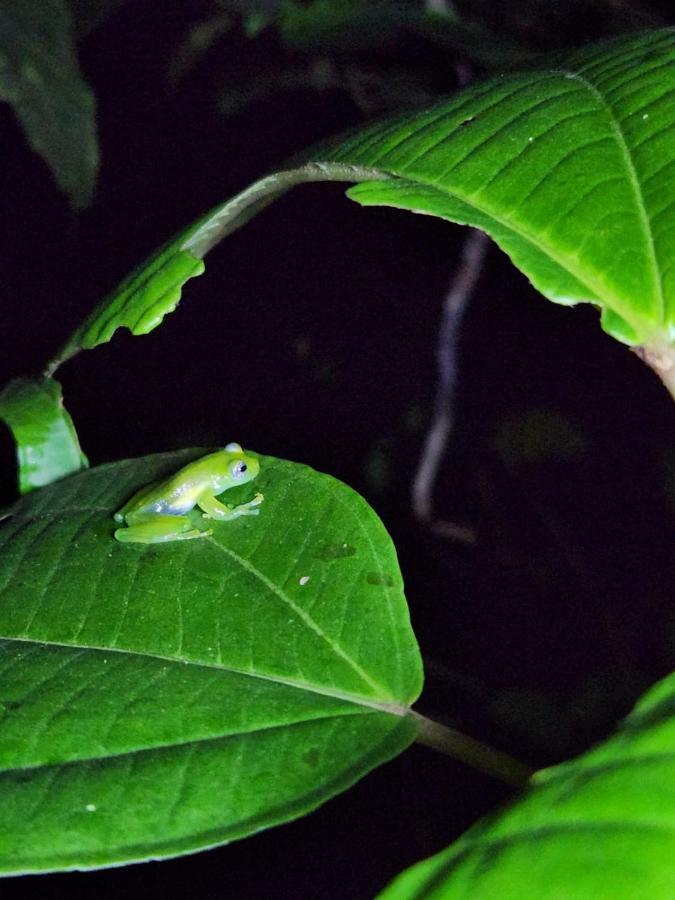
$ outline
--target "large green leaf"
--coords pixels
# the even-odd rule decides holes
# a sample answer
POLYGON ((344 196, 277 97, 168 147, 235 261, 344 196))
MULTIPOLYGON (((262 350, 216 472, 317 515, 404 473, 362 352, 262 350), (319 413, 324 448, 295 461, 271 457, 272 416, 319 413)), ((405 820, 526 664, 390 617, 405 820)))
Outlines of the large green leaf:
POLYGON ((478 227, 490 233, 543 294, 558 303, 592 302, 603 310, 603 326, 617 338, 632 343, 656 344, 675 340, 675 161, 671 153, 675 136, 675 30, 670 29, 606 42, 556 59, 544 70, 528 71, 480 83, 438 107, 360 132, 329 156, 332 160, 371 167, 397 177, 391 182, 359 185, 348 193, 363 204, 383 204, 430 214, 478 227))
POLYGON ((87 467, 88 462, 81 450, 72 420, 63 405, 60 384, 53 379, 38 379, 20 378, 10 382, 0 394, 0 419, 4 420, 13 433, 17 449, 19 489, 22 494, 43 486, 87 467))
POLYGON ((83 207, 89 204, 93 193, 99 162, 93 94, 80 74, 72 32, 70 10, 66 0, 4 0, 0 5, 0 98, 12 105, 31 145, 48 163, 61 189, 68 194, 75 207, 83 207))
POLYGON ((657 356, 671 356, 675 333, 675 166, 671 151, 675 137, 675 28, 616 39, 551 59, 548 67, 497 77, 469 88, 445 103, 361 130, 348 139, 308 151, 304 165, 267 176, 216 208, 172 241, 106 298, 64 346, 49 368, 50 374, 70 355, 108 340, 119 326, 143 334, 156 326, 178 301, 184 281, 203 270, 202 259, 217 243, 294 185, 311 181, 356 181, 347 195, 365 205, 387 205, 478 227, 489 233, 546 297, 560 304, 592 303, 602 311, 602 327, 622 342, 643 346, 657 356))
POLYGON ((475 900, 522 900, 525 896, 545 900, 673 900, 675 888, 675 675, 671 675, 649 691, 611 739, 576 759, 535 774, 533 787, 520 801, 500 815, 474 826, 454 845, 403 873, 379 896, 384 900, 471 898, 475 900))
MULTIPOLYGON (((13 873, 92 867, 174 855, 218 844, 293 818, 312 809, 409 745, 417 730, 407 711, 422 685, 420 658, 410 627, 394 548, 380 521, 361 498, 341 483, 301 465, 263 457, 256 485, 266 496, 259 516, 213 524, 213 537, 160 545, 123 545, 114 541, 112 514, 139 486, 171 472, 197 454, 197 450, 122 462, 81 473, 20 500, 0 527, 0 872, 13 873)), ((235 503, 249 494, 250 484, 231 492, 235 503)))

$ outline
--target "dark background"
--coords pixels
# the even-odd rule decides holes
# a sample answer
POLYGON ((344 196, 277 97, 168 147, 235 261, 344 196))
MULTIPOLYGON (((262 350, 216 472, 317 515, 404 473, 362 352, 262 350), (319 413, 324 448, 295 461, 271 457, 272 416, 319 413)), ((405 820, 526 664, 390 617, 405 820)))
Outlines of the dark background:
MULTIPOLYGON (((601 333, 593 310, 560 308, 544 301, 496 248, 492 247, 462 332, 456 425, 436 493, 439 515, 477 528, 476 545, 457 544, 433 534, 411 516, 409 488, 430 419, 435 388, 434 351, 442 302, 465 232, 440 221, 387 210, 363 210, 343 198, 344 186, 316 185, 297 189, 208 254, 206 274, 187 284, 181 304, 159 329, 139 339, 119 331, 111 343, 71 360, 59 372, 66 402, 92 464, 179 447, 221 445, 235 439, 257 451, 300 461, 341 478, 361 492, 382 516, 398 547, 415 629, 427 668, 427 688, 417 708, 540 767, 570 756, 607 734, 644 688, 673 667, 672 538, 675 496, 672 401, 654 375, 623 347, 601 333)), ((168 73, 186 33, 214 7, 208 3, 129 2, 80 42, 81 65, 97 96, 102 165, 93 207, 75 217, 42 161, 31 153, 8 107, 0 108, 0 185, 2 233, 1 380, 37 372, 106 291, 174 232, 293 153, 387 108, 387 99, 368 108, 348 85, 263 92, 230 117, 218 112, 218 100, 258 73, 270 78, 307 58, 284 48, 273 28, 251 41, 236 24, 174 85, 168 73)), ((2 889, 17 896, 104 898, 143 892, 150 897, 370 897, 402 868, 442 848, 510 794, 502 785, 421 747, 415 746, 309 817, 235 844, 182 859, 99 872, 8 880, 2 889)), ((537 50, 577 44, 620 29, 668 22, 667 4, 492 4, 469 4, 492 28, 537 50)), ((350 63, 385 73, 394 65, 415 72, 429 95, 452 92, 467 61, 479 78, 481 65, 401 31, 375 49, 347 54, 350 63)), ((14 491, 13 453, 9 436, 1 432, 2 499, 14 491)))

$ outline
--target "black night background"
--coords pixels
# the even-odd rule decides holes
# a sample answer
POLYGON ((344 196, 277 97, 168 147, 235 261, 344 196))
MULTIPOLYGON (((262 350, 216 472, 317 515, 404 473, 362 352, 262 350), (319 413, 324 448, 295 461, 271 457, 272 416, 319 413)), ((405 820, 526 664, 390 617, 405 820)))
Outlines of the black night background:
MULTIPOLYGON (((371 502, 395 540, 428 680, 418 709, 540 768, 570 757, 607 735, 648 685, 672 669, 675 628, 672 609, 675 461, 672 402, 656 377, 628 350, 602 333, 594 310, 556 306, 544 300, 492 244, 461 331, 454 429, 434 493, 438 516, 473 528, 478 538, 468 545, 435 533, 413 516, 409 491, 432 414, 436 380, 435 352, 441 308, 466 232, 437 219, 384 209, 362 209, 344 197, 344 185, 318 184, 295 189, 208 254, 205 274, 186 285, 180 305, 155 332, 138 338, 121 329, 110 343, 68 361, 59 372, 66 402, 91 465, 181 447, 222 445, 234 439, 260 452, 303 462, 347 482, 371 502)), ((318 85, 281 75, 308 66, 308 54, 284 48, 273 27, 250 39, 231 10, 232 25, 182 69, 176 61, 194 24, 213 16, 218 3, 127 1, 79 42, 80 62, 97 102, 101 163, 94 203, 75 215, 42 160, 31 151, 8 105, 0 107, 1 381, 36 372, 105 293, 164 241, 213 206, 312 143, 393 111, 396 102, 382 90, 390 70, 414 72, 404 91, 439 96, 455 91, 467 65, 477 79, 485 70, 476 62, 401 30, 370 47, 341 50, 332 69, 353 74, 318 85)), ((143 894, 149 898, 368 898, 405 867, 439 850, 511 795, 505 786, 419 745, 414 746, 311 815, 233 844, 187 857, 102 871, 9 879, 2 886, 2 897, 105 898, 143 894)), ((463 3, 504 34, 542 52, 599 38, 615 29, 673 22, 666 3, 513 3, 463 3)), ((10 432, 0 429, 0 500, 15 496, 15 467, 10 432)))

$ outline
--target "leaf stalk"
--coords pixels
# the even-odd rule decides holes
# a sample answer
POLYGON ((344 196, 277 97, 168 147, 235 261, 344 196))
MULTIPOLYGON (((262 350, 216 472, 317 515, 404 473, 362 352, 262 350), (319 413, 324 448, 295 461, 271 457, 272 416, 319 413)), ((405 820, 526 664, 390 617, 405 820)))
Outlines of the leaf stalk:
POLYGON ((522 788, 527 785, 534 770, 518 760, 439 722, 427 718, 412 710, 411 715, 416 723, 418 731, 416 741, 494 777, 509 785, 522 788))

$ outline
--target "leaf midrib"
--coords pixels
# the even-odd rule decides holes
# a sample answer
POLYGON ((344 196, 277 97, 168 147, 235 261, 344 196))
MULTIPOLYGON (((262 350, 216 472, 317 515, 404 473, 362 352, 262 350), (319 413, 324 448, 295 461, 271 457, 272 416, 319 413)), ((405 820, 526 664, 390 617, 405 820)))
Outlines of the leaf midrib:
POLYGON ((523 828, 501 836, 497 838, 487 839, 482 838, 470 839, 466 838, 457 845, 457 851, 479 850, 504 846, 521 841, 537 840, 543 837, 570 834, 574 835, 578 831, 586 832, 611 831, 629 831, 663 833, 675 835, 675 824, 671 825, 660 822, 652 822, 629 819, 623 820, 619 818, 607 820, 585 820, 561 821, 546 825, 523 828))
POLYGON ((662 323, 665 315, 665 302, 663 284, 657 258, 653 231, 650 217, 648 213, 643 192, 631 151, 622 128, 620 120, 612 105, 596 85, 589 80, 580 72, 567 72, 563 69, 558 71, 567 77, 572 78, 581 84, 591 93, 606 112, 609 120, 613 135, 623 157, 628 177, 635 199, 635 203, 644 234, 648 251, 654 292, 659 305, 662 323))
POLYGON ((374 698, 334 689, 304 681, 242 669, 213 662, 193 660, 151 652, 101 645, 77 643, 64 641, 52 641, 47 639, 13 635, 0 635, 0 639, 9 642, 13 641, 40 646, 56 647, 106 653, 114 653, 147 659, 154 659, 175 664, 180 663, 199 668, 212 669, 225 673, 254 678, 342 701, 393 715, 404 716, 409 713, 409 706, 391 701, 378 701, 374 698))
MULTIPOLYGON (((206 541, 236 562, 235 563, 258 580, 299 618, 307 628, 329 647, 333 654, 348 665, 357 676, 377 694, 390 699, 375 708, 388 710, 405 708, 396 703, 390 690, 375 679, 329 635, 316 622, 308 613, 295 603, 285 591, 248 560, 210 537, 206 541)), ((62 511, 49 510, 41 514, 29 516, 13 515, 11 517, 23 521, 35 521, 55 518, 59 515, 70 515, 73 511, 109 512, 109 507, 86 507, 77 508, 68 505, 62 511)), ((308 690, 342 699, 358 698, 353 701, 363 705, 364 697, 346 692, 331 693, 325 690, 315 690, 306 683, 279 679, 280 683, 303 687, 308 690)), ((358 524, 365 537, 372 546, 372 542, 358 518, 358 524)), ((178 659, 176 658, 148 653, 143 655, 163 659, 178 659)), ((55 641, 55 645, 80 647, 84 645, 74 643, 61 643, 55 641)), ((87 649, 117 649, 112 647, 101 647, 86 645, 87 649)), ((226 671, 239 672, 243 674, 252 674, 248 672, 222 667, 226 671)), ((381 574, 383 570, 375 553, 374 556, 381 574)), ((6 639, 21 639, 9 634, 6 639)), ((40 638, 37 642, 52 643, 40 638)), ((119 652, 127 652, 125 648, 119 648, 119 652)), ((369 702, 364 705, 373 705, 369 702)))
MULTIPOLYGON (((579 282, 602 303, 627 315, 631 312, 622 309, 624 305, 614 292, 609 290, 607 285, 594 277, 591 271, 578 268, 569 256, 561 256, 552 245, 544 242, 520 223, 500 211, 495 210, 489 203, 477 201, 476 196, 470 196, 455 186, 451 190, 439 187, 437 183, 419 173, 407 173, 395 166, 390 169, 383 166, 383 171, 393 174, 402 182, 422 185, 439 193, 455 197, 531 244, 579 282), (609 299, 616 301, 610 305, 609 299)), ((619 119, 613 107, 597 86, 577 71, 558 68, 542 70, 540 74, 558 75, 573 79, 591 94, 606 114, 611 132, 625 164, 625 171, 633 193, 636 209, 645 239, 652 276, 653 295, 659 306, 662 322, 665 314, 665 302, 662 278, 660 272, 651 222, 633 158, 619 119)))
MULTIPOLYGON (((671 758, 675 766, 675 749, 658 752, 627 754, 611 760, 605 759, 594 762, 583 762, 577 767, 569 769, 565 763, 561 764, 561 771, 558 773, 554 771, 538 779, 535 773, 533 784, 542 789, 553 788, 566 780, 577 780, 586 782, 593 778, 618 769, 628 768, 634 765, 640 765, 658 762, 671 758)), ((622 732, 618 732, 615 738, 620 738, 622 732)))
MULTIPOLYGON (((558 822, 554 824, 525 828, 496 838, 469 837, 470 832, 455 845, 454 852, 438 864, 409 896, 412 898, 428 896, 431 890, 442 886, 443 882, 450 877, 457 866, 470 856, 488 851, 497 852, 516 844, 531 841, 539 842, 543 838, 573 836, 579 832, 593 836, 601 832, 623 832, 665 834, 675 834, 675 827, 669 827, 665 824, 630 820, 613 820, 611 821, 590 821, 558 822)), ((400 877, 405 879, 407 872, 400 877)), ((433 859, 428 864, 433 864, 433 859)))
MULTIPOLYGON (((473 197, 463 194, 458 190, 448 190, 442 189, 432 182, 415 176, 411 178, 399 173, 394 173, 401 183, 418 184, 437 193, 441 196, 445 194, 450 197, 454 197, 513 232, 516 236, 530 243, 584 286, 594 298, 601 302, 606 302, 607 286, 595 280, 589 272, 576 269, 568 258, 558 256, 552 247, 541 242, 534 233, 528 232, 522 224, 510 219, 490 208, 487 204, 481 205, 473 197)), ((436 214, 420 210, 424 214, 435 216, 436 214)))
POLYGON ((30 771, 45 768, 80 764, 100 760, 118 760, 146 753, 194 745, 199 746, 229 739, 256 735, 301 726, 315 722, 324 722, 361 715, 371 715, 384 712, 380 710, 363 710, 355 706, 353 711, 342 710, 338 712, 327 712, 305 718, 299 718, 293 721, 264 725, 246 729, 227 731, 220 734, 158 742, 115 752, 94 753, 56 760, 44 761, 13 766, 0 764, 0 775, 21 771, 30 771))
POLYGON ((233 560, 244 570, 261 582, 266 588, 292 611, 304 624, 309 629, 328 645, 332 652, 343 661, 369 686, 377 693, 389 696, 390 692, 382 685, 371 677, 363 667, 354 659, 329 635, 316 622, 304 609, 294 602, 290 596, 277 584, 249 561, 211 537, 206 541, 233 560))

